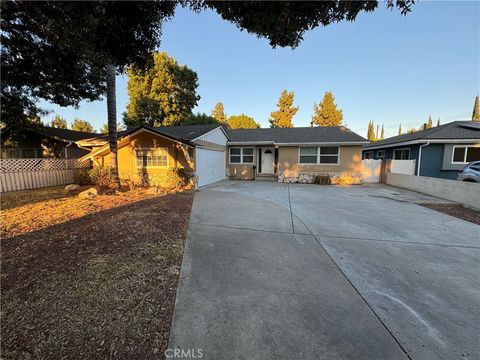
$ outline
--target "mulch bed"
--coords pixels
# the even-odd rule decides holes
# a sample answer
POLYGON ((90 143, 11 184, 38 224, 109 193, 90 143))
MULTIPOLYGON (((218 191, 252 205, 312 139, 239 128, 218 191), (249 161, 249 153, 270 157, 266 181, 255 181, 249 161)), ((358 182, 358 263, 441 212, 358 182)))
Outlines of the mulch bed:
POLYGON ((472 209, 466 208, 460 205, 440 204, 425 204, 421 206, 424 206, 434 210, 439 211, 452 216, 462 219, 475 224, 480 224, 480 212, 472 209))
POLYGON ((113 195, 103 195, 91 200, 84 200, 59 192, 43 199, 33 196, 30 202, 10 200, 2 211, 1 273, 2 307, 1 337, 2 359, 162 359, 167 345, 173 312, 187 226, 190 215, 193 193, 188 192, 157 197, 140 192, 130 192, 113 195))

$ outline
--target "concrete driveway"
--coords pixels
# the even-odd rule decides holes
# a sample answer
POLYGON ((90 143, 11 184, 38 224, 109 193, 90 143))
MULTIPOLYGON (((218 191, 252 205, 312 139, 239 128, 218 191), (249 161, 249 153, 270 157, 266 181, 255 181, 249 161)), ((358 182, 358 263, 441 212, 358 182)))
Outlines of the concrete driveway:
POLYGON ((413 202, 435 202, 439 200, 419 194, 381 185, 344 187, 260 182, 224 182, 219 185, 201 190, 195 196, 184 257, 169 347, 183 349, 201 349, 203 359, 480 359, 480 226, 419 206, 413 202))

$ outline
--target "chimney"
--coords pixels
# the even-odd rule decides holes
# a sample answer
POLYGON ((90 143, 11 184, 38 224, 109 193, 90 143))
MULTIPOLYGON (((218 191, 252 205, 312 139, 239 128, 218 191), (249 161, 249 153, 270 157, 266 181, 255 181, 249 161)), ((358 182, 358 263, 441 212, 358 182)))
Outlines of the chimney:
POLYGON ((423 126, 423 130, 426 130, 427 128, 427 123, 424 123, 423 126))

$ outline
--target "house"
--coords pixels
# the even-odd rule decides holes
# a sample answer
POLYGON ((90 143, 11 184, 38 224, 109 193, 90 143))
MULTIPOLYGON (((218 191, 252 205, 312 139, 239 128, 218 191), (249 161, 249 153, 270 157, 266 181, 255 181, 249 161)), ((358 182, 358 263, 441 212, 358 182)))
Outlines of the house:
POLYGON ((89 153, 89 149, 83 149, 74 142, 87 138, 91 138, 100 134, 43 126, 39 126, 28 129, 16 134, 14 140, 8 128, 3 130, 1 134, 1 143, 2 147, 1 154, 1 158, 47 158, 51 157, 58 158, 79 158, 89 153))
MULTIPOLYGON (((367 143, 365 139, 342 126, 336 127, 249 129, 231 130, 215 124, 171 127, 154 127, 140 126, 118 133, 118 158, 119 174, 122 179, 137 176, 146 177, 150 183, 156 183, 169 167, 181 168, 197 176, 199 187, 227 178, 250 180, 262 178, 293 182, 311 182, 313 174, 354 174, 358 176, 361 171, 361 156, 362 146, 367 143), (309 181, 304 179, 310 175, 309 181)), ((91 159, 96 166, 109 164, 109 147, 106 136, 78 141, 77 145, 92 151, 82 159, 91 159)))
POLYGON ((416 160, 415 175, 449 179, 456 179, 459 170, 471 161, 480 160, 480 123, 469 121, 456 121, 432 128, 392 137, 365 145, 363 149, 363 159, 379 159, 416 160))

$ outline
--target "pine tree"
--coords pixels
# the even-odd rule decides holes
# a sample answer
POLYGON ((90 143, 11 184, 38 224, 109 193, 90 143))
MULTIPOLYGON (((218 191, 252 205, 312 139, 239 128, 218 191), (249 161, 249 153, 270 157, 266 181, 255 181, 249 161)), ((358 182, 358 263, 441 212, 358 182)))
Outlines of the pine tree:
POLYGON ((382 123, 381 131, 380 140, 383 140, 384 138, 384 126, 382 123))
POLYGON ((297 107, 293 107, 294 96, 294 92, 288 92, 287 90, 283 90, 277 103, 278 110, 271 113, 269 121, 271 125, 269 125, 273 128, 279 127, 280 128, 289 128, 293 127, 292 118, 297 112, 299 108, 297 107))
POLYGON ((400 123, 398 130, 398 135, 401 135, 402 133, 402 128, 400 123))
POLYGON ((73 130, 85 132, 89 132, 91 133, 95 132, 95 129, 94 128, 88 121, 77 118, 75 118, 72 123, 71 125, 71 129, 73 130))
POLYGON ((58 115, 56 115, 54 119, 51 122, 51 127, 65 129, 69 128, 68 127, 66 119, 61 117, 58 115))
POLYGON ((440 118, 438 118, 437 122, 437 126, 440 126, 441 124, 440 118))
POLYGON ((474 106, 472 114, 472 121, 479 122, 480 122, 480 107, 479 102, 479 98, 478 94, 475 98, 474 106))
POLYGON ((331 92, 327 91, 324 95, 322 102, 314 105, 314 113, 312 117, 312 121, 315 125, 322 126, 337 126, 341 125, 343 118, 343 114, 342 110, 338 109, 333 96, 331 92))
POLYGON ((227 117, 224 111, 224 107, 223 103, 219 102, 215 105, 215 106, 212 111, 211 116, 216 119, 221 123, 226 123, 227 121, 227 117))
POLYGON ((432 121, 431 114, 428 119, 427 125, 426 128, 429 129, 433 127, 433 123, 432 121))

